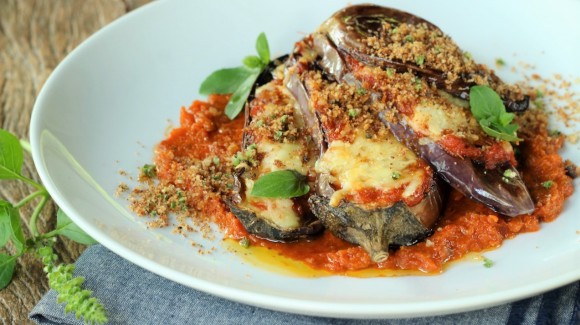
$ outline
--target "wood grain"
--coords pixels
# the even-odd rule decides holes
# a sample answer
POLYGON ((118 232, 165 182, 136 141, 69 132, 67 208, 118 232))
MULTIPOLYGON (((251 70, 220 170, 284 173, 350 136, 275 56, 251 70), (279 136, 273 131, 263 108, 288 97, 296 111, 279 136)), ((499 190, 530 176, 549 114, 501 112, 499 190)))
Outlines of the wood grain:
MULTIPOLYGON (((31 112, 36 97, 47 78, 59 62, 81 42, 110 22, 150 1, 144 0, 0 0, 0 124, 2 128, 16 134, 19 138, 27 139, 31 112)), ((42 270, 42 265, 36 258, 26 255, 18 261, 13 279, 9 286, 0 292, 0 324, 29 324, 28 313, 48 289, 47 281, 42 270)), ((30 193, 32 188, 19 182, 3 180, 0 184, 0 199, 17 202, 30 193)), ((60 237, 55 249, 63 262, 71 263, 82 253, 84 247, 60 237)), ((55 223, 55 208, 52 204, 45 209, 38 223, 39 231, 51 230, 55 223)), ((31 158, 27 155, 23 169, 23 174, 38 180, 31 158)), ((28 233, 29 219, 32 209, 24 207, 21 212, 25 233, 28 233)), ((13 247, 8 246, 4 249, 11 252, 13 247)))

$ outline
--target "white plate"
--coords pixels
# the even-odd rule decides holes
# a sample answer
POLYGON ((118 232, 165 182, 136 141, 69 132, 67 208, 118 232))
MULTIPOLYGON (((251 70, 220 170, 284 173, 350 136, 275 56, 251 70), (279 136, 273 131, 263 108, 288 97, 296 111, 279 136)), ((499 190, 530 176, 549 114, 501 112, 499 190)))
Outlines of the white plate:
MULTIPOLYGON (((77 224, 105 246, 130 261, 162 276, 191 287, 237 301, 272 309, 305 314, 360 318, 388 318, 443 314, 482 308, 530 296, 580 279, 580 190, 569 200, 564 212, 557 221, 544 225, 540 232, 521 235, 486 255, 496 263, 489 269, 475 262, 458 263, 442 275, 426 277, 372 278, 333 277, 310 279, 283 276, 245 263, 238 257, 221 249, 214 254, 200 255, 188 240, 164 231, 146 231, 143 219, 136 218, 128 210, 126 201, 111 197, 117 185, 128 180, 118 174, 121 169, 136 175, 138 167, 152 160, 152 147, 162 139, 169 120, 178 121, 179 108, 201 97, 197 92, 201 80, 215 69, 239 65, 243 56, 254 53, 254 40, 261 31, 266 31, 274 55, 289 52, 294 43, 335 11, 353 1, 267 0, 158 1, 126 16, 100 31, 81 45, 58 66, 39 95, 32 115, 31 138, 34 159, 42 180, 57 203, 77 224)), ((499 56, 512 65, 522 61, 534 64, 541 75, 580 76, 580 42, 579 1, 481 1, 471 7, 462 1, 431 2, 425 1, 381 1, 377 3, 398 7, 420 15, 437 24, 478 60, 490 64, 499 56)), ((580 163, 580 146, 567 144, 562 154, 580 163)), ((518 77, 499 70, 501 76, 514 81, 518 77)))

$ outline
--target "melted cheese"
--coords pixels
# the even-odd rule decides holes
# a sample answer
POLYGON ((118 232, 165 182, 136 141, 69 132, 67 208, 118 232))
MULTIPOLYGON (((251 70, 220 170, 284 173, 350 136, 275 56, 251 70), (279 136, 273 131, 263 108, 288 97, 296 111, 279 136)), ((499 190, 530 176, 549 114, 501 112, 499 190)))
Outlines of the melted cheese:
POLYGON ((293 207, 294 203, 291 199, 264 198, 251 196, 251 192, 254 184, 253 180, 245 179, 246 191, 246 199, 244 203, 245 208, 257 214, 260 218, 265 219, 276 225, 280 229, 293 229, 299 227, 299 217, 293 207))
POLYGON ((477 140, 480 130, 476 121, 470 113, 468 108, 464 108, 450 103, 437 103, 429 101, 425 101, 415 106, 412 118, 407 121, 412 129, 436 141, 440 140, 445 134, 451 133, 459 137, 465 138, 471 141, 477 140))
POLYGON ((258 146, 258 153, 262 153, 264 155, 260 163, 259 172, 260 175, 274 171, 288 169, 292 169, 304 175, 308 174, 308 166, 303 161, 303 157, 305 153, 305 150, 301 144, 297 143, 282 143, 266 141, 262 141, 258 146))
POLYGON ((337 189, 330 199, 330 204, 335 207, 349 194, 355 193, 366 188, 373 188, 386 191, 404 186, 403 198, 411 196, 421 188, 424 170, 413 168, 419 159, 413 152, 396 140, 393 136, 381 141, 367 139, 360 133, 352 143, 340 141, 334 141, 329 145, 328 149, 316 164, 315 169, 318 173, 330 175, 331 182, 337 189))

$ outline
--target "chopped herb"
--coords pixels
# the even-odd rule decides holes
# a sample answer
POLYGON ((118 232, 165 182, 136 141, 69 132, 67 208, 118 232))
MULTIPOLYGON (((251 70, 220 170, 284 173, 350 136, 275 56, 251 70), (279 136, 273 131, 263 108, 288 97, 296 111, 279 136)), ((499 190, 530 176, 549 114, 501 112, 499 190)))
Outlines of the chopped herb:
POLYGON ((542 182, 541 184, 544 188, 548 189, 552 187, 554 183, 552 180, 547 180, 549 181, 542 182))
POLYGON ((540 99, 536 99, 534 102, 534 104, 538 109, 542 110, 546 107, 545 106, 544 102, 540 99))
POLYGON ((214 156, 212 160, 214 165, 216 165, 216 166, 220 164, 220 158, 216 156, 214 156))
POLYGON ((393 172, 392 173, 392 179, 396 180, 400 178, 401 175, 400 172, 395 171, 393 172))
POLYGON ((413 42, 414 40, 413 36, 412 35, 408 35, 406 36, 405 36, 403 40, 405 41, 403 42, 413 42))
POLYGON ((250 246, 250 241, 247 237, 243 237, 239 242, 240 246, 242 246, 244 248, 249 248, 250 246))
POLYGON ((145 164, 141 169, 142 174, 147 177, 150 178, 152 178, 156 176, 156 166, 151 164, 145 164))
POLYGON ((350 110, 349 108, 348 115, 353 118, 357 116, 358 114, 358 110, 356 109, 351 108, 350 110))
POLYGON ((515 135, 519 125, 511 124, 515 116, 513 113, 507 113, 503 102, 497 93, 492 89, 487 86, 473 86, 470 90, 470 101, 471 112, 478 121, 484 132, 498 139, 512 142, 523 141, 515 135))
POLYGON ((274 137, 275 140, 281 140, 283 135, 283 132, 279 130, 275 132, 274 137))
POLYGON ((234 167, 239 165, 240 164, 242 159, 237 155, 239 154, 236 154, 232 159, 232 164, 234 167))
POLYGON ((465 58, 469 59, 470 60, 473 58, 471 53, 466 51, 463 53, 463 54, 465 58))
POLYGON ((501 67, 505 66, 505 64, 506 64, 504 60, 500 58, 497 58, 495 61, 496 66, 501 67))
POLYGON ((413 80, 413 83, 416 90, 418 91, 422 89, 422 83, 420 78, 415 77, 413 80))
POLYGON ((363 95, 367 93, 367 90, 363 88, 357 88, 357 94, 359 95, 363 95))
POLYGON ((288 121, 289 116, 287 115, 283 115, 280 120, 281 120, 282 123, 287 123, 288 121))
POLYGON ((425 56, 422 54, 420 55, 416 58, 416 61, 417 65, 422 66, 424 64, 425 56))
POLYGON ((490 259, 486 257, 483 257, 484 267, 489 268, 491 268, 494 264, 494 262, 490 259))
POLYGON ((442 51, 441 47, 439 46, 435 46, 434 49, 437 54, 441 53, 442 51))
POLYGON ((536 89, 536 98, 540 98, 544 97, 544 93, 539 89, 536 89))
POLYGON ((503 174, 503 176, 509 179, 511 179, 517 176, 517 174, 514 170, 510 169, 506 169, 503 174))
POLYGON ((393 77, 395 73, 395 69, 391 68, 387 68, 386 70, 388 78, 389 77, 393 77))

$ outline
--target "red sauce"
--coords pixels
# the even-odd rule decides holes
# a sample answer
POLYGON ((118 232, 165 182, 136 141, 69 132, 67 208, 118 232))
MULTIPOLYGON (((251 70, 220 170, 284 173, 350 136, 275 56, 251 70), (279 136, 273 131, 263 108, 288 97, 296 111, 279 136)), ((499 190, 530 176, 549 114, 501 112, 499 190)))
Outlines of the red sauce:
MULTIPOLYGON (((216 195, 203 194, 203 199, 198 208, 202 215, 207 216, 221 228, 227 237, 237 239, 248 237, 252 244, 266 247, 290 258, 301 261, 315 269, 325 270, 337 274, 352 270, 371 268, 399 270, 412 270, 430 273, 438 273, 442 271, 446 263, 460 258, 472 252, 479 252, 499 247, 505 239, 510 239, 519 233, 539 231, 541 222, 554 220, 562 211, 564 202, 573 192, 572 180, 566 175, 562 159, 557 152, 562 145, 562 138, 550 138, 545 130, 530 132, 535 135, 525 140, 521 149, 525 161, 520 168, 537 208, 533 214, 510 218, 502 217, 481 204, 468 199, 454 190, 449 197, 446 209, 433 235, 421 243, 394 251, 384 263, 373 263, 367 253, 361 248, 337 238, 327 231, 315 239, 290 243, 279 243, 267 241, 248 234, 241 224, 216 195), (546 188, 540 184, 546 180, 553 180, 553 186, 546 188)), ((208 102, 195 101, 188 109, 183 108, 181 114, 181 126, 173 130, 157 149, 158 176, 163 179, 173 181, 177 170, 185 167, 188 159, 202 159, 209 156, 227 157, 233 155, 240 147, 243 124, 243 115, 231 121, 222 114, 228 97, 224 96, 210 96, 208 102)), ((376 198, 374 193, 369 193, 366 199, 376 198)), ((200 190, 195 188, 189 188, 190 192, 200 190)))

